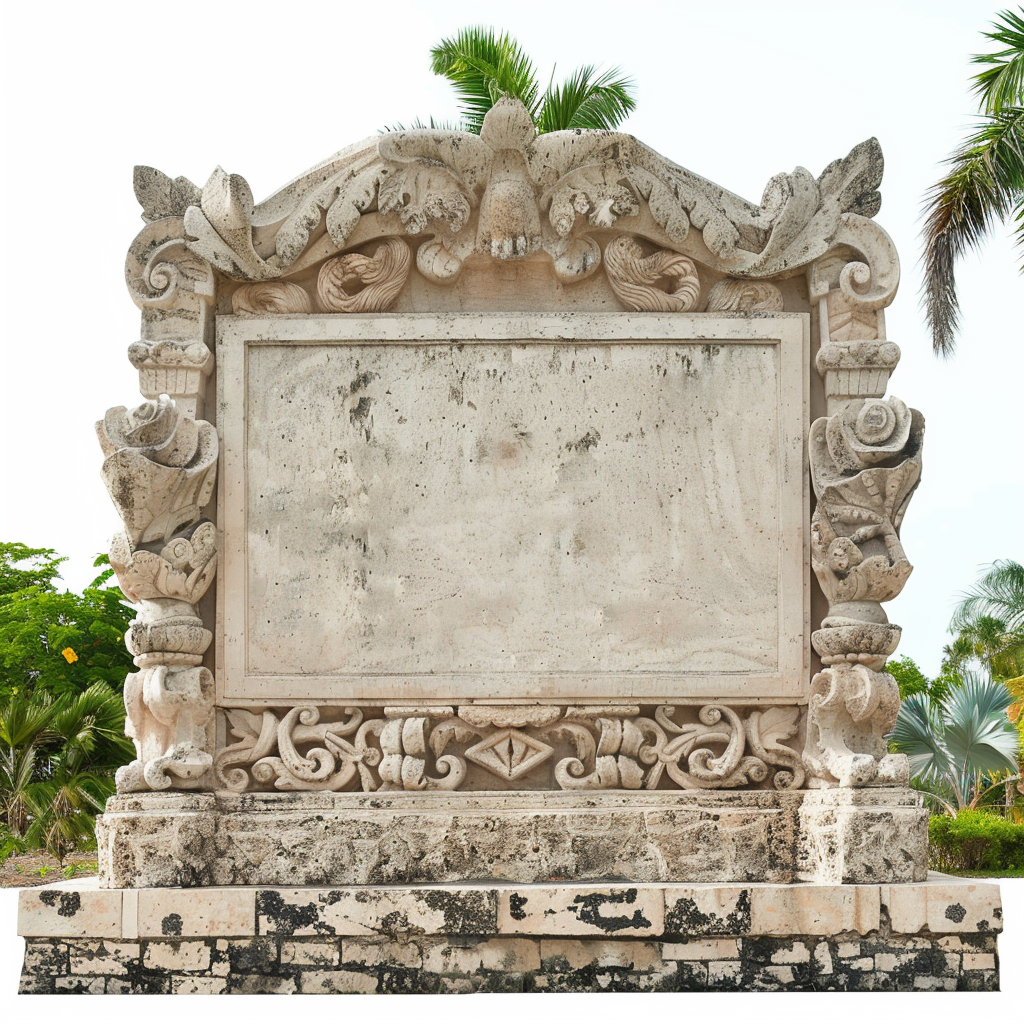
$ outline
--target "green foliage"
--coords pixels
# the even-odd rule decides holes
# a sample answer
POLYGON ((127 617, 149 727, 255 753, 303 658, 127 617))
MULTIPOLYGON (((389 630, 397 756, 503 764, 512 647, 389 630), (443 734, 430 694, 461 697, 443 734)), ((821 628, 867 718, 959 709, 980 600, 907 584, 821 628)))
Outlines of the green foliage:
POLYGON ((1005 773, 1016 773, 1019 738, 1006 712, 1013 699, 1005 684, 973 672, 965 672, 958 686, 953 686, 941 703, 922 691, 912 695, 902 703, 891 739, 892 748, 908 755, 912 774, 923 789, 953 814, 965 808, 976 808, 987 794, 1003 783, 1005 773))
POLYGON ((1005 47, 996 53, 975 55, 973 62, 984 67, 972 79, 984 117, 947 161, 948 173, 928 191, 925 203, 923 303, 936 354, 952 355, 959 322, 959 309, 954 272, 956 262, 969 251, 977 250, 996 222, 1016 221, 1015 235, 1018 245, 1024 248, 1024 20, 1024 7, 1020 13, 1008 10, 1001 13, 986 37, 1005 47))
MULTIPOLYGON (((1 544, 0 549, 0 696, 40 692, 54 697, 79 693, 98 680, 120 690, 127 672, 134 670, 123 637, 134 614, 118 588, 104 586, 111 573, 108 569, 80 594, 56 592, 57 575, 62 559, 49 549, 31 549, 19 544, 1 544)), ((109 563, 105 555, 95 562, 98 568, 109 563)))
MULTIPOLYGON (((122 640, 132 615, 117 588, 105 586, 112 573, 105 569, 81 595, 57 591, 56 581, 62 559, 49 549, 33 549, 20 544, 1 544, 0 549, 0 860, 10 853, 42 847, 62 861, 68 853, 91 843, 95 814, 114 791, 114 770, 133 756, 133 745, 124 737, 123 681, 133 664, 122 640)), ((95 563, 100 568, 108 562, 101 556, 95 563)))
POLYGON ((964 810, 955 816, 945 815, 932 816, 929 823, 929 858, 932 869, 951 872, 988 870, 993 871, 1024 869, 1024 825, 1016 824, 985 810, 964 810))
MULTIPOLYGON (((479 135, 486 115, 501 96, 518 98, 527 109, 540 133, 574 129, 615 129, 635 108, 633 79, 622 77, 618 67, 600 74, 596 65, 586 65, 577 69, 560 84, 555 84, 553 75, 546 90, 542 92, 534 63, 515 39, 507 33, 496 34, 492 27, 466 27, 452 38, 444 39, 431 49, 431 68, 434 73, 448 79, 454 86, 460 109, 462 130, 479 135)), ((453 127, 436 123, 431 117, 430 127, 453 127)), ((425 127, 418 118, 413 127, 425 127)))

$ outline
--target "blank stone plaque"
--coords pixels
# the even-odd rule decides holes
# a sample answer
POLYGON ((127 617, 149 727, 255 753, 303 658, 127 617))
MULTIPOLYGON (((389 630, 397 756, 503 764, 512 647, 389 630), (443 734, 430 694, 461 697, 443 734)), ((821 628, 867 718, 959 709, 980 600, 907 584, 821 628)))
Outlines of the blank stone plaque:
POLYGON ((225 442, 223 514, 243 516, 221 576, 228 642, 218 680, 231 700, 646 699, 693 695, 776 697, 802 692, 806 578, 803 525, 807 518, 802 459, 804 319, 796 317, 579 316, 569 323, 540 315, 521 331, 506 316, 464 315, 391 319, 393 343, 376 342, 383 318, 307 319, 220 322, 221 379, 243 378, 220 406, 225 442))

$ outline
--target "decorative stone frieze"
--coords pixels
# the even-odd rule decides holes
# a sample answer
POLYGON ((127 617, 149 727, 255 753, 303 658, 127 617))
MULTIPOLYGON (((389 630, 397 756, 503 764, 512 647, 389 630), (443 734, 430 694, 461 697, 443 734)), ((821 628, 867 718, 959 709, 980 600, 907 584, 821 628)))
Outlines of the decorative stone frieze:
POLYGON ((737 708, 710 703, 705 706, 640 708, 624 706, 434 707, 417 714, 402 708, 337 708, 309 705, 285 709, 223 709, 225 724, 234 741, 218 752, 215 767, 218 784, 229 790, 301 790, 383 792, 395 790, 503 790, 510 784, 566 790, 678 788, 688 790, 733 789, 764 785, 778 789, 801 788, 805 775, 799 752, 788 744, 800 730, 799 707, 737 708))

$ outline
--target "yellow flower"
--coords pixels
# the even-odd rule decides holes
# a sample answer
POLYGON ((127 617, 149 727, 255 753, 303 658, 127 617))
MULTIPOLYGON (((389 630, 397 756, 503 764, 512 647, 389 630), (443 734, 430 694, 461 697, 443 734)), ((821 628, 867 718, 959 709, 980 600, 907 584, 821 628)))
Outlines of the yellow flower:
POLYGON ((78 656, 74 650, 70 647, 64 649, 61 653, 67 662, 71 664, 79 660, 78 656))

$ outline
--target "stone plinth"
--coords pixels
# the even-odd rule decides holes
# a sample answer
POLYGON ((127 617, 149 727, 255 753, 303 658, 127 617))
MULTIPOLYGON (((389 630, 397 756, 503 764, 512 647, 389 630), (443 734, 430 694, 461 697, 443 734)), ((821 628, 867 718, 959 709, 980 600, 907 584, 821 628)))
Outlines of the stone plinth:
POLYGON ((928 820, 917 795, 907 789, 813 791, 553 793, 521 792, 486 794, 407 793, 357 794, 153 794, 112 798, 98 824, 101 885, 112 887, 247 885, 365 885, 500 880, 527 884, 562 879, 656 882, 906 882, 923 880, 928 820))
POLYGON ((519 886, 502 884, 359 887, 212 887, 200 889, 97 889, 78 880, 20 894, 19 932, 28 940, 21 992, 317 993, 525 991, 936 990, 997 990, 996 935, 1002 928, 999 888, 934 874, 924 883, 896 885, 648 884, 589 887, 576 883, 519 886))

